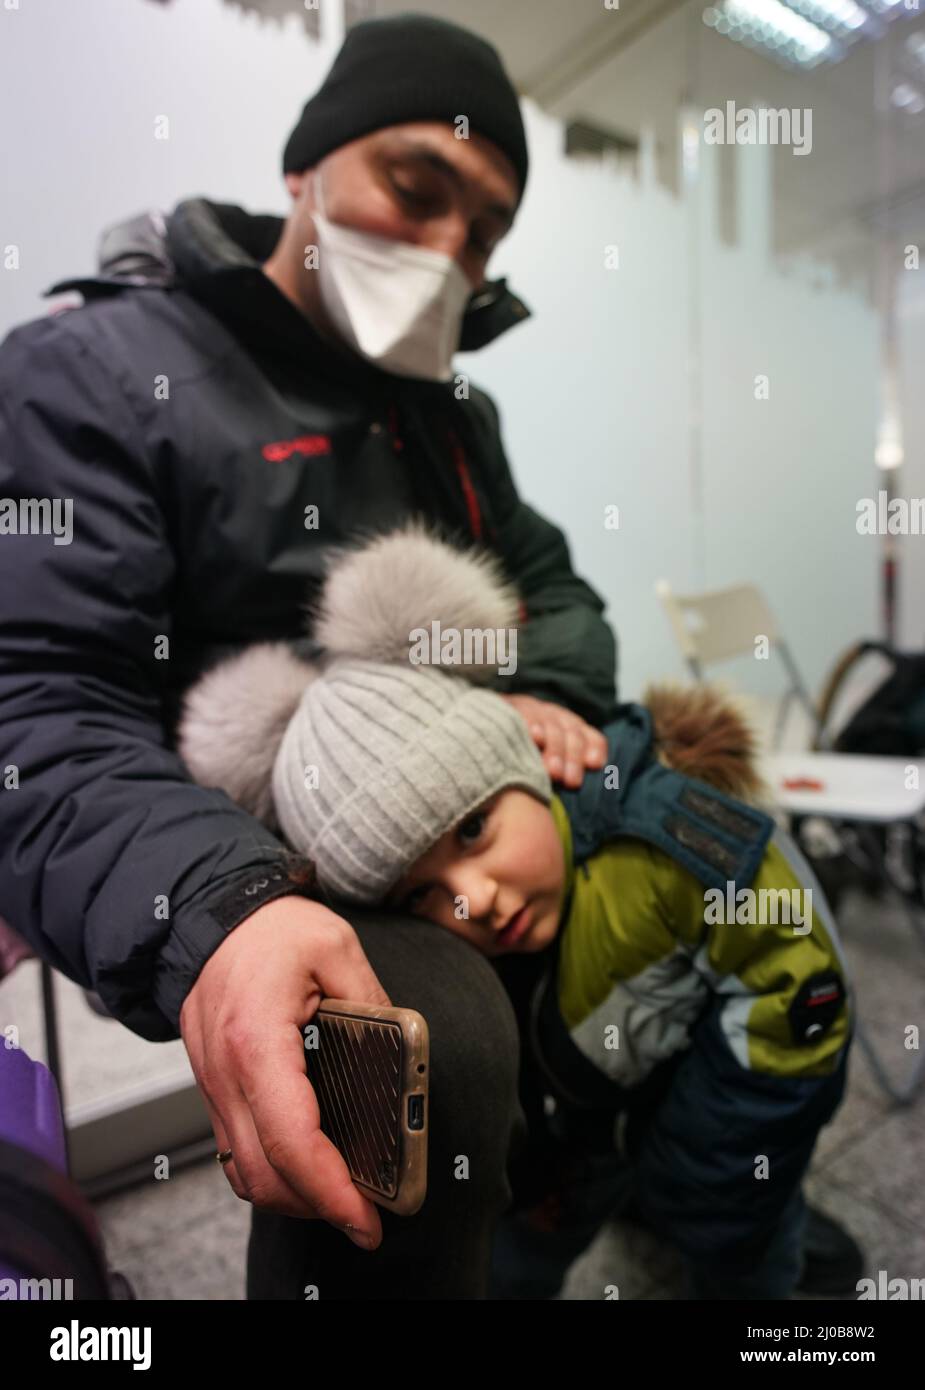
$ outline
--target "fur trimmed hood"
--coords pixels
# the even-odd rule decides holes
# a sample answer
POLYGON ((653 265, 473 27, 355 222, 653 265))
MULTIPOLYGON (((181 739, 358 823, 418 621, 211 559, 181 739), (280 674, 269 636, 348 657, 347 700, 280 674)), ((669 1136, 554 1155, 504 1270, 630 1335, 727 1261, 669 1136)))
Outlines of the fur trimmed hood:
POLYGON ((682 686, 670 683, 648 685, 641 700, 651 712, 655 737, 655 754, 663 764, 681 773, 694 777, 739 800, 755 805, 770 803, 770 793, 758 770, 758 737, 736 698, 715 685, 682 686))

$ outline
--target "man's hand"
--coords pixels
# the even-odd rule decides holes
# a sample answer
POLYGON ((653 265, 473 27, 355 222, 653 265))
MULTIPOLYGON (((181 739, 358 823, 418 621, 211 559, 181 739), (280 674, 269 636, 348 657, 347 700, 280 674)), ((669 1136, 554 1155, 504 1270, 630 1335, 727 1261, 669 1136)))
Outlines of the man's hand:
POLYGON ((528 695, 511 694, 501 696, 519 711, 527 724, 533 738, 544 754, 544 763, 552 779, 571 787, 580 787, 586 769, 603 766, 606 754, 607 742, 603 734, 568 709, 528 695))
POLYGON ((305 1070, 303 1029, 325 996, 383 1005, 390 1003, 349 923, 319 903, 291 895, 268 903, 238 925, 208 960, 180 1010, 180 1028, 196 1080, 208 1108, 218 1151, 231 1149, 233 1157, 223 1168, 237 1196, 261 1208, 295 1217, 322 1219, 339 1228, 363 1248, 376 1249, 383 1235, 377 1207, 355 1188, 343 1157, 321 1130, 318 1104, 305 1070))

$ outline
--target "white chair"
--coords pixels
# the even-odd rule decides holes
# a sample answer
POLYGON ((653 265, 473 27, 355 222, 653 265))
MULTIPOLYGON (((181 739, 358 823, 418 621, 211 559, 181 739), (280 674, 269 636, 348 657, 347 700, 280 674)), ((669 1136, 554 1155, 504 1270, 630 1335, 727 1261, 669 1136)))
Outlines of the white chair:
MULTIPOLYGON (((758 588, 749 584, 697 595, 677 595, 663 579, 655 587, 683 656, 696 681, 702 681, 705 666, 754 653, 756 637, 764 636, 781 657, 790 681, 777 717, 771 747, 778 748, 786 711, 793 698, 800 702, 812 720, 816 750, 784 754, 774 752, 764 759, 760 770, 796 835, 799 822, 817 817, 829 823, 843 848, 860 828, 914 825, 925 813, 925 760, 834 753, 825 751, 830 745, 829 724, 812 700, 773 615, 758 588), (910 765, 918 770, 917 786, 907 786, 910 765)), ((914 1099, 925 1077, 925 1053, 917 1060, 904 1084, 893 1082, 859 1020, 855 1034, 881 1087, 896 1101, 905 1105, 914 1099)), ((900 889, 900 896, 911 931, 925 948, 925 929, 919 915, 920 904, 900 889)), ((884 855, 876 867, 884 883, 897 887, 884 855)), ((872 834, 865 843, 878 847, 880 839, 872 834)))
POLYGON ((793 699, 799 702, 810 717, 815 737, 823 739, 824 733, 818 711, 808 692, 775 618, 759 589, 747 584, 694 595, 677 595, 665 579, 656 583, 656 592, 664 608, 683 657, 695 679, 702 681, 704 667, 742 656, 754 656, 756 639, 765 637, 784 665, 789 681, 778 710, 772 741, 773 748, 779 746, 787 712, 793 699))

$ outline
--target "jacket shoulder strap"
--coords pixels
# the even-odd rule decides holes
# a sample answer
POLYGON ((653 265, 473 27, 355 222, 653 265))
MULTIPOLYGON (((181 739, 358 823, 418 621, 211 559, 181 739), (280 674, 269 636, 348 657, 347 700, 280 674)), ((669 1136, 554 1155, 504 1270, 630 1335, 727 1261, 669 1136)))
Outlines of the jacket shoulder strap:
POLYGON ((725 890, 729 880, 741 888, 751 885, 776 824, 770 816, 729 796, 703 782, 660 765, 652 751, 651 717, 643 705, 622 705, 619 717, 603 728, 609 743, 605 768, 588 772, 580 789, 557 792, 570 819, 576 868, 607 841, 622 836, 641 838, 667 853, 691 872, 707 887, 725 890))

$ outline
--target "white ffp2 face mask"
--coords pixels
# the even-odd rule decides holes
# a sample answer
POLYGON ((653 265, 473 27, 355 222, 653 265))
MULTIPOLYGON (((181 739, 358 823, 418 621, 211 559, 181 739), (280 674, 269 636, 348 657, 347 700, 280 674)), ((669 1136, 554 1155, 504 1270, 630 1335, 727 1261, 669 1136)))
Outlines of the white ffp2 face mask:
MULTIPOLYGON (((320 292, 325 308, 346 342, 363 357, 398 375, 445 381, 452 379, 452 357, 458 347, 463 315, 473 287, 455 260, 443 253, 330 222, 321 209, 313 214, 319 245, 320 292)), ((317 169, 314 174, 318 209, 322 208, 321 180, 317 169)))

